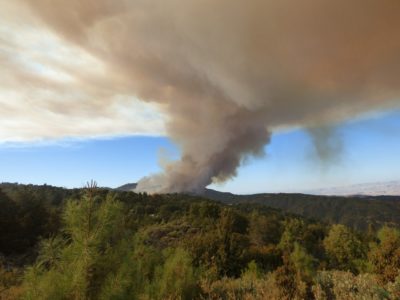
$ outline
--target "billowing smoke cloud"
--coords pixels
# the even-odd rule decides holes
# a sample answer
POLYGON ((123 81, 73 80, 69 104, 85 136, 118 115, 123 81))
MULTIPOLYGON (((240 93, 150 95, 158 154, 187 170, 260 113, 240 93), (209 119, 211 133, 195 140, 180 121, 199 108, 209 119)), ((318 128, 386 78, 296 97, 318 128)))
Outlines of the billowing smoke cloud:
MULTIPOLYGON (((198 191, 214 181, 223 181, 235 175, 238 166, 247 155, 262 155, 264 145, 269 142, 270 132, 279 127, 325 125, 376 110, 389 109, 399 104, 400 84, 400 0, 253 0, 249 1, 227 0, 167 0, 163 1, 149 0, 25 0, 35 14, 61 37, 77 45, 104 63, 107 69, 103 77, 84 78, 93 86, 120 94, 134 95, 145 101, 159 103, 168 116, 167 131, 171 138, 181 147, 182 160, 166 165, 163 174, 143 179, 138 188, 164 192, 187 191, 198 191)), ((103 99, 105 107, 109 104, 103 99)))
POLYGON ((337 163, 340 162, 342 151, 343 144, 342 139, 339 133, 336 128, 329 126, 322 126, 314 128, 310 128, 307 130, 310 136, 314 146, 316 154, 322 164, 320 166, 326 167, 333 163, 337 163))

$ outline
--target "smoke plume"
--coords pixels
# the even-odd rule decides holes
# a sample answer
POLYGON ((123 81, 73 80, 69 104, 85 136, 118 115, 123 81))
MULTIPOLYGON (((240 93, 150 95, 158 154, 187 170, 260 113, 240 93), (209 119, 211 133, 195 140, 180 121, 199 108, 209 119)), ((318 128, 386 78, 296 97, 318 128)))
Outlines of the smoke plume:
POLYGON ((167 133, 180 148, 182 155, 180 160, 166 165, 162 174, 143 179, 139 184, 139 189, 161 192, 202 191, 209 183, 227 180, 236 174, 237 167, 248 155, 262 155, 264 146, 276 128, 296 126, 328 126, 333 122, 339 122, 364 113, 392 108, 399 105, 400 82, 400 0, 253 0, 249 1, 227 0, 161 0, 21 0, 48 26, 64 39, 80 47, 104 63, 107 75, 84 78, 92 87, 97 85, 102 92, 104 106, 110 105, 106 96, 113 94, 134 95, 144 101, 158 103, 167 116, 167 133))

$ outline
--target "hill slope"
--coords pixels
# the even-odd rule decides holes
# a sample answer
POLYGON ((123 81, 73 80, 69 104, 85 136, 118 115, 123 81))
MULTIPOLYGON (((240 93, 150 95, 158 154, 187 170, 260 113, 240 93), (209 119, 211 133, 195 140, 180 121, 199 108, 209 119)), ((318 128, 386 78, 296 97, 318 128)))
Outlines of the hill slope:
MULTIPOLYGON (((352 196, 329 196, 302 194, 287 194, 283 193, 275 194, 268 193, 248 195, 239 195, 207 189, 202 196, 212 200, 218 201, 227 204, 259 204, 264 206, 282 210, 286 212, 331 223, 340 223, 356 229, 363 230, 367 229, 369 225, 378 228, 385 224, 397 226, 400 226, 400 196, 368 196, 364 195, 352 196)), ((117 189, 125 192, 127 188, 134 191, 135 184, 127 184, 117 189)), ((384 183, 380 187, 384 189, 384 183)))
POLYGON ((259 204, 308 217, 332 223, 340 223, 356 229, 366 229, 370 223, 373 227, 379 227, 385 224, 400 226, 400 196, 365 196, 363 197, 323 196, 300 194, 265 194, 243 195, 236 195, 229 193, 223 193, 212 190, 206 190, 204 196, 210 199, 222 202, 228 204, 235 204, 244 203, 259 204))
MULTIPOLYGON (((229 193, 224 193, 212 190, 206 190, 203 197, 230 205, 235 204, 256 204, 281 210, 288 213, 297 214, 305 217, 332 223, 340 223, 356 229, 363 230, 367 229, 369 224, 376 228, 386 224, 400 226, 400 196, 354 196, 350 197, 336 196, 323 196, 300 194, 269 194, 237 195, 229 193)), ((48 186, 39 186, 11 184, 3 183, 0 188, 12 198, 26 198, 26 195, 34 195, 34 202, 38 201, 52 205, 57 207, 63 203, 66 198, 77 197, 80 193, 80 189, 67 189, 48 186)), ((129 184, 116 189, 122 192, 131 191, 135 184, 129 184)))

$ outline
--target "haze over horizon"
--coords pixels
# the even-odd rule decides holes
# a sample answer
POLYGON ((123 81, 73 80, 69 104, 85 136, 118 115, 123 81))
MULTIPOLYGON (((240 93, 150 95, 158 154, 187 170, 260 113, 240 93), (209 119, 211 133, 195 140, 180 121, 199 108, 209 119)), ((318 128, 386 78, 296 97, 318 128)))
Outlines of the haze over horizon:
POLYGON ((400 39, 399 2, 392 0, 377 2, 368 0, 328 1, 307 0, 294 10, 292 1, 254 1, 247 4, 220 1, 167 2, 162 5, 155 1, 98 1, 57 0, 51 5, 45 0, 0 1, 0 181, 51 184, 70 187, 82 186, 88 179, 96 179, 101 185, 114 187, 129 182, 139 181, 141 189, 165 192, 196 191, 208 186, 219 190, 241 193, 277 191, 290 192, 368 182, 400 180, 399 159, 400 105, 400 39))

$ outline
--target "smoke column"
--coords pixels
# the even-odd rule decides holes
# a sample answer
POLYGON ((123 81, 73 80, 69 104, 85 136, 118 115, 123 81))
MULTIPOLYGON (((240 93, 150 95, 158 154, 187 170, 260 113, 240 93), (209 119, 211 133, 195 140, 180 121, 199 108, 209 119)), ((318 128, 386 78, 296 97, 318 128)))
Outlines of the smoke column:
MULTIPOLYGON (((143 179, 139 184, 139 189, 161 192, 200 191, 212 182, 223 181, 235 176, 237 167, 248 155, 262 155, 264 146, 269 142, 270 135, 276 128, 296 126, 313 127, 324 126, 378 110, 390 109, 399 105, 400 83, 400 0, 252 0, 248 1, 228 0, 167 0, 163 1, 149 0, 20 0, 60 36, 84 49, 101 60, 107 66, 107 77, 89 78, 92 84, 97 82, 104 94, 136 95, 140 100, 158 103, 168 117, 167 129, 170 137, 181 148, 182 156, 180 160, 166 165, 163 173, 143 179)), ((104 99, 104 107, 110 104, 104 99)))

